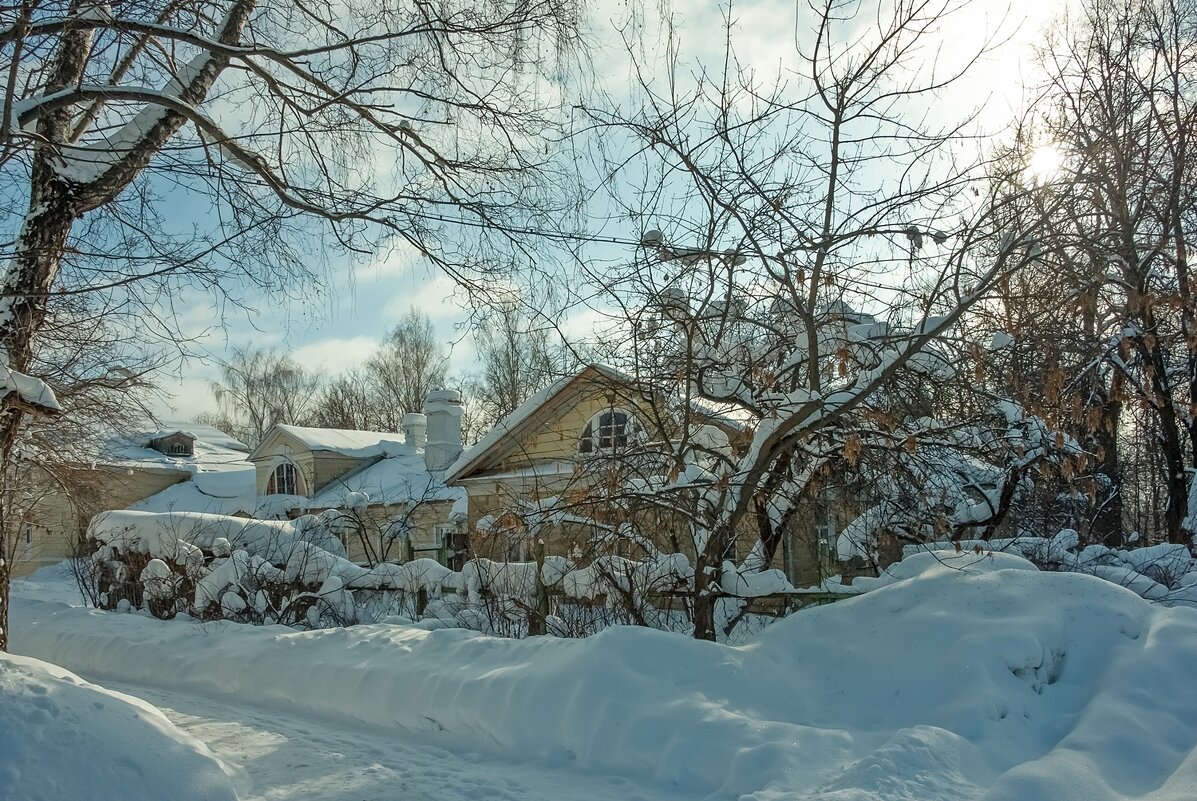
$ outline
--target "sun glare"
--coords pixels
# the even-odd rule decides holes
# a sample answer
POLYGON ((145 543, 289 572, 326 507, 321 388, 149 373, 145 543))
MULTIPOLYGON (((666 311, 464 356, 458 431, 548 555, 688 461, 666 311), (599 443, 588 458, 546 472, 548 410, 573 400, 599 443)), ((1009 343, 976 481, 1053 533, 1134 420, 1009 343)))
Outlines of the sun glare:
POLYGON ((1028 162, 1028 172, 1037 184, 1051 179, 1059 172, 1062 162, 1062 158, 1059 150, 1053 145, 1044 145, 1036 148, 1032 153, 1028 162))

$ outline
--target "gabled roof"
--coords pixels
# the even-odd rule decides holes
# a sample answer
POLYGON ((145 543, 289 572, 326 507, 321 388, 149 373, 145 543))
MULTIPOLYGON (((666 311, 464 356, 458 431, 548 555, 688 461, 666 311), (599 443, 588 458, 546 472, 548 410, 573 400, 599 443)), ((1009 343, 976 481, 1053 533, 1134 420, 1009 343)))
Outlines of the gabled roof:
POLYGON ((269 454, 279 434, 285 435, 311 451, 334 453, 355 458, 369 458, 402 453, 409 449, 403 443, 403 435, 390 432, 381 432, 303 427, 283 424, 276 424, 248 457, 251 462, 269 454))
MULTIPOLYGON (((590 364, 577 373, 558 380, 536 393, 505 418, 472 447, 464 452, 445 472, 445 482, 451 484, 461 479, 500 452, 512 442, 533 431, 541 421, 541 411, 549 409, 588 383, 603 382, 635 391, 646 386, 645 382, 608 365, 590 364)), ((754 421, 748 413, 738 407, 690 398, 690 408, 695 414, 727 432, 744 432, 751 428, 754 421)))
POLYGON ((503 447, 509 436, 518 437, 535 426, 538 413, 543 409, 551 407, 559 400, 585 384, 598 380, 626 386, 635 385, 635 379, 616 369, 602 364, 590 364, 576 374, 555 381, 530 397, 515 410, 497 423, 495 427, 473 446, 464 452, 445 472, 445 482, 451 483, 470 471, 492 454, 503 447))

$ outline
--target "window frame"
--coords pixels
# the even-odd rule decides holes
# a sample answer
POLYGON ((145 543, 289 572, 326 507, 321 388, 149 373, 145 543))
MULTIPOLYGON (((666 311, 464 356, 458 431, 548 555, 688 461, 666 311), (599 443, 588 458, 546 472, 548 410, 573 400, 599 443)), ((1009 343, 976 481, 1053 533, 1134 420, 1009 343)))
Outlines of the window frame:
POLYGON ((635 436, 643 430, 637 418, 630 410, 619 407, 611 407, 597 412, 588 420, 578 441, 577 452, 582 455, 607 454, 617 453, 627 448, 635 436), (618 421, 619 416, 624 419, 618 421))
POLYGON ((265 495, 291 495, 295 496, 306 495, 306 485, 302 471, 293 461, 285 460, 277 463, 271 470, 266 487, 265 495), (288 489, 293 491, 282 491, 288 489))

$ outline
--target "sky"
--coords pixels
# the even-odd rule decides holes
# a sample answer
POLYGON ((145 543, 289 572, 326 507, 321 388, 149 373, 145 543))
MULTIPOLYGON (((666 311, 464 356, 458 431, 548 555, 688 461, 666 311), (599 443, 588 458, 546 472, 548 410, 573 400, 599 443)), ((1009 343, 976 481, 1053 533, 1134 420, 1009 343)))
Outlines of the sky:
MULTIPOLYGON (((196 292, 187 299, 179 326, 193 338, 192 349, 205 356, 188 360, 158 381, 166 396, 155 405, 161 419, 184 421, 214 408, 209 384, 218 374, 218 363, 233 346, 262 345, 288 351, 304 365, 332 377, 360 365, 408 309, 415 308, 427 314, 450 351, 450 372, 467 373, 476 359, 462 295, 450 279, 404 249, 375 254, 352 267, 346 260, 330 264, 324 288, 297 300, 252 294, 246 297, 246 309, 224 316, 215 315, 215 300, 196 292)), ((1028 46, 1042 26, 1061 10, 1063 0, 978 0, 943 25, 940 59, 948 60, 971 49, 989 32, 1004 42, 975 67, 967 81, 942 98, 945 110, 972 105, 982 107, 981 125, 996 131, 1020 106, 1019 87, 1030 71, 1028 46)), ((795 32, 804 23, 805 3, 758 0, 732 6, 735 46, 744 66, 774 73, 796 57, 795 32)), ((615 29, 634 12, 644 34, 643 52, 648 59, 661 53, 663 45, 657 3, 642 2, 629 6, 627 1, 596 4, 589 19, 597 46, 592 51, 594 82, 616 93, 629 84, 630 64, 615 29)), ((673 20, 680 37, 683 57, 695 63, 720 63, 722 56, 721 25, 729 7, 696 0, 673 2, 673 20)), ((592 316, 580 315, 565 323, 582 332, 589 326, 592 316)), ((622 258, 618 247, 594 251, 594 258, 622 258)), ((607 228, 602 233, 635 238, 640 233, 607 228)))

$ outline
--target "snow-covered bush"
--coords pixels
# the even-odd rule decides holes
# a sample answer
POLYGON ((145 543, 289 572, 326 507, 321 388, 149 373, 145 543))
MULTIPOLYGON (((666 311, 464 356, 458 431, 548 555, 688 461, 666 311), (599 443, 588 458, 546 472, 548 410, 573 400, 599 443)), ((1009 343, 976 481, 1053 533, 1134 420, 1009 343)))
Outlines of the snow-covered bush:
MULTIPOLYGON (((101 515, 90 528, 97 547, 90 561, 105 578, 101 606, 143 609, 165 619, 184 612, 197 619, 310 628, 377 622, 407 622, 429 627, 461 627, 510 638, 549 633, 558 636, 587 636, 614 624, 632 624, 685 632, 693 623, 684 596, 693 581, 694 569, 685 555, 652 551, 641 561, 605 554, 580 565, 562 556, 545 556, 538 562, 500 562, 479 558, 470 561, 457 573, 429 558, 366 567, 346 560, 343 549, 328 550, 320 544, 333 516, 302 518, 293 526, 280 521, 252 521, 209 515, 160 515, 136 513, 101 515)), ((721 620, 738 622, 750 613, 748 598, 793 590, 778 571, 755 572, 727 566, 721 620)))
POLYGON ((1042 570, 1085 573, 1119 584, 1146 599, 1172 605, 1197 606, 1197 561, 1187 546, 1176 544, 1162 544, 1138 548, 1118 549, 1096 544, 1081 547, 1079 535, 1073 529, 1063 529, 1051 537, 1024 535, 1013 538, 985 540, 964 540, 957 543, 934 543, 906 546, 903 553, 905 559, 924 551, 957 548, 962 551, 1014 553, 1027 559, 1042 570))

